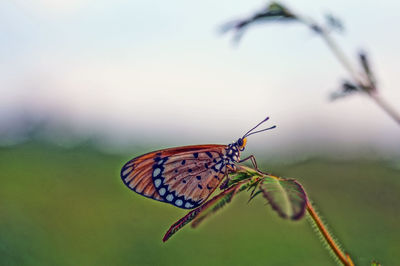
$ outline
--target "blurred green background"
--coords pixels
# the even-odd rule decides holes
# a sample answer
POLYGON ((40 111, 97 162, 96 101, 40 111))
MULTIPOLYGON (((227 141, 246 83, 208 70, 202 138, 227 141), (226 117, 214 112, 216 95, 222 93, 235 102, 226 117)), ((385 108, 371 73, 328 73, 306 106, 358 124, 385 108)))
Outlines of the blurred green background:
MULTIPOLYGON (((161 240, 168 227, 187 212, 166 204, 147 199, 127 189, 120 179, 119 174, 120 167, 129 159, 146 151, 141 149, 133 150, 131 155, 119 156, 101 153, 88 144, 68 149, 40 142, 29 142, 15 146, 0 148, 1 185, 0 190, 0 265, 335 265, 306 219, 296 222, 282 220, 270 208, 261 197, 247 205, 248 194, 243 193, 219 213, 195 230, 187 226, 163 244, 161 240)), ((259 158, 260 165, 275 174, 298 179, 304 186, 317 208, 336 236, 358 265, 368 265, 372 259, 377 259, 384 265, 397 265, 400 260, 399 248, 400 230, 400 174, 399 161, 365 160, 340 161, 317 158, 295 163, 270 163, 259 158)))
MULTIPOLYGON (((188 225, 164 244, 161 239, 171 224, 186 214, 184 210, 140 196, 126 188, 119 176, 120 169, 126 161, 145 152, 175 146, 212 143, 225 144, 236 139, 268 115, 271 119, 266 126, 277 125, 277 129, 251 136, 243 156, 255 154, 260 168, 279 176, 295 178, 301 182, 332 230, 358 265, 368 265, 373 258, 385 265, 400 265, 400 127, 367 97, 355 95, 333 102, 327 99, 349 77, 317 36, 302 25, 269 23, 248 29, 236 50, 232 45, 232 35, 217 35, 226 22, 250 16, 267 5, 265 0, 231 1, 48 0, 34 1, 0 1, 0 186, 0 265, 336 265, 305 218, 299 222, 283 221, 261 197, 247 204, 248 196, 244 192, 219 213, 194 231, 188 225)), ((295 11, 323 22, 327 13, 336 16, 344 23, 345 32, 333 36, 356 67, 356 54, 361 48, 367 52, 382 96, 397 110, 400 105, 400 85, 398 72, 400 39, 392 30, 400 23, 400 1, 388 0, 381 5, 375 1, 315 0, 289 0, 284 3, 295 11)))

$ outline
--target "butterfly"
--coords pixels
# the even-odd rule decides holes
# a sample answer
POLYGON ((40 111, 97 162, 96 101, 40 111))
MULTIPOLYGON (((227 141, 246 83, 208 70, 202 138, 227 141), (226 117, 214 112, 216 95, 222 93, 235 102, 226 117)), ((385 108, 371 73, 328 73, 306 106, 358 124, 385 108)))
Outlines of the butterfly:
MULTIPOLYGON (((275 126, 260 130, 253 131, 259 126, 268 120, 269 116, 250 130, 235 142, 227 145, 210 144, 186 146, 169 148, 148 153, 135 158, 127 162, 121 169, 121 177, 124 184, 129 188, 137 193, 149 198, 163 202, 168 203, 180 208, 189 209, 195 208, 204 203, 229 173, 236 171, 236 164, 250 159, 256 169, 258 170, 256 161, 253 155, 241 160, 239 155, 245 148, 248 136, 261 132, 275 128, 275 126)), ((223 183, 220 188, 223 189, 223 183)))

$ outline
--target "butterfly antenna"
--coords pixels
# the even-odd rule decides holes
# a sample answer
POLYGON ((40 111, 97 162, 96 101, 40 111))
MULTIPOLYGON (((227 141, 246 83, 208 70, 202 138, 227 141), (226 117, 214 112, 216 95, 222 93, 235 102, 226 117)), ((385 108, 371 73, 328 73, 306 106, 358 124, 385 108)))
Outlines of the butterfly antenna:
POLYGON ((273 126, 265 129, 260 130, 253 132, 252 131, 254 130, 262 124, 268 120, 269 120, 269 117, 267 117, 259 123, 247 132, 243 137, 244 138, 254 134, 262 132, 268 130, 276 128, 276 125, 273 126))
POLYGON ((273 126, 265 129, 264 129, 257 131, 251 133, 246 135, 245 137, 247 137, 251 135, 259 133, 265 131, 270 130, 276 128, 276 125, 273 126))

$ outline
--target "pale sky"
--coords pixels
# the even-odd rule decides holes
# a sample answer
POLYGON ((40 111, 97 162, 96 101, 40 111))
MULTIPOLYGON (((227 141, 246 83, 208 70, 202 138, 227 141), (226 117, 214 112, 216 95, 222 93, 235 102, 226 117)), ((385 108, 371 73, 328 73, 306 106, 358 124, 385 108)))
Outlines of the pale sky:
MULTIPOLYGON (((255 26, 246 33, 238 46, 232 45, 232 35, 219 36, 218 27, 232 19, 244 17, 266 5, 266 1, 164 1, 20 0, 0 1, 0 135, 14 134, 19 125, 14 124, 23 117, 29 117, 29 123, 52 121, 48 128, 48 135, 63 133, 67 139, 70 134, 88 137, 95 136, 105 146, 123 147, 128 143, 145 143, 158 147, 206 143, 228 143, 238 138, 251 127, 268 115, 278 129, 251 137, 248 148, 288 152, 316 146, 336 145, 335 152, 348 152, 348 146, 363 150, 368 149, 384 155, 400 151, 400 127, 371 101, 364 96, 357 95, 335 102, 328 102, 328 96, 347 75, 320 39, 302 25, 266 23, 255 26)), ((345 34, 334 36, 351 57, 361 48, 369 52, 382 94, 400 112, 400 79, 398 72, 400 39, 398 34, 400 1, 294 1, 283 2, 296 11, 322 20, 324 14, 331 13, 342 19, 346 29, 345 34)))

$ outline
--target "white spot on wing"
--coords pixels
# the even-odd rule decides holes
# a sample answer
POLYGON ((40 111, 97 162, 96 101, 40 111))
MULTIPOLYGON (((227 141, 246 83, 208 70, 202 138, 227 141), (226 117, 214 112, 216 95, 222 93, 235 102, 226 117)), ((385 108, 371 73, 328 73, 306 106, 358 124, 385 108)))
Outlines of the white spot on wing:
POLYGON ((182 200, 178 199, 177 201, 176 199, 175 205, 180 206, 182 206, 183 202, 182 200))
POLYGON ((162 188, 157 192, 162 196, 166 193, 166 189, 164 188, 162 188))
POLYGON ((160 168, 155 168, 153 171, 153 177, 156 177, 160 174, 161 170, 160 168))
POLYGON ((172 201, 174 197, 172 196, 174 195, 171 194, 167 195, 166 199, 169 201, 172 201))
POLYGON ((158 188, 161 184, 161 179, 156 179, 154 182, 155 187, 157 187, 158 188))
POLYGON ((188 201, 185 205, 185 208, 190 208, 194 206, 194 205, 189 203, 188 201))

